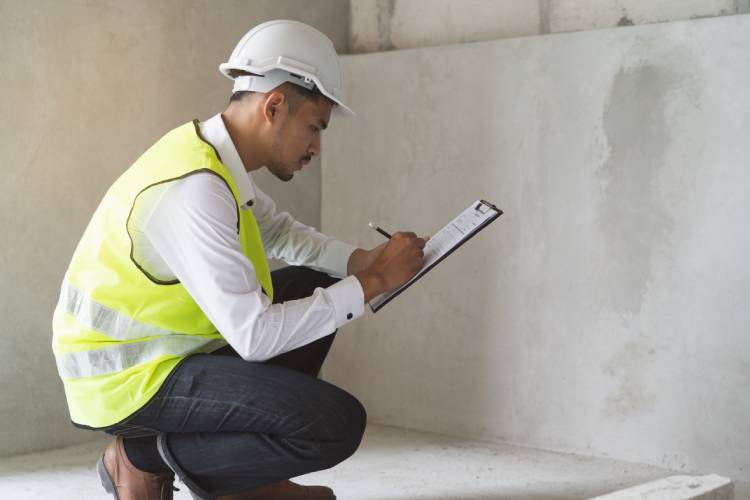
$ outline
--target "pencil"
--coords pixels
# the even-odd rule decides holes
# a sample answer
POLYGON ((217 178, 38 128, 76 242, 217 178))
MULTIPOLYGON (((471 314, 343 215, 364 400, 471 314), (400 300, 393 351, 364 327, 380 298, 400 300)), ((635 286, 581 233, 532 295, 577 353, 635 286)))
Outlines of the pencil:
POLYGON ((384 236, 389 239, 391 239, 391 235, 387 232, 378 226, 375 225, 371 222, 369 222, 369 226, 384 236))

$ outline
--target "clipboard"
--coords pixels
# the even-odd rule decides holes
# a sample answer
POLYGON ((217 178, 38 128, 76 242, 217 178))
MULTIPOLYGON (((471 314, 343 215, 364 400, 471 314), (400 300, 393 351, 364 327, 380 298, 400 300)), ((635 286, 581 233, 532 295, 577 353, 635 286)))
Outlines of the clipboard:
POLYGON ((484 200, 477 200, 468 207, 428 240, 424 250, 424 264, 414 277, 398 288, 380 295, 371 300, 369 304, 373 313, 381 309, 388 303, 413 284, 458 248, 504 213, 494 205, 484 200))

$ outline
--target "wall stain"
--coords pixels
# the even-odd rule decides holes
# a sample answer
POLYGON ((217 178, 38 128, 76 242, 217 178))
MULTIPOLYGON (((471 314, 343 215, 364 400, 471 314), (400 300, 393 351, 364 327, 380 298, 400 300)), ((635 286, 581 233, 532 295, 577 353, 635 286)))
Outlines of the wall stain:
POLYGON ((551 14, 552 6, 550 0, 538 0, 539 16, 539 33, 543 35, 551 33, 551 14))
POLYGON ((609 146, 609 157, 599 168, 597 175, 603 184, 598 213, 598 225, 605 239, 606 257, 605 271, 610 295, 609 305, 620 314, 637 315, 640 311, 652 277, 652 255, 656 248, 669 242, 669 237, 674 228, 674 222, 665 207, 657 186, 658 174, 664 166, 666 149, 670 140, 669 125, 665 121, 666 98, 675 81, 674 76, 665 68, 653 65, 641 65, 619 71, 614 79, 603 115, 603 127, 609 146))
POLYGON ((636 414, 643 411, 653 410, 656 400, 656 396, 648 390, 649 384, 643 382, 644 375, 646 367, 654 361, 655 349, 649 347, 647 339, 639 339, 639 341, 630 341, 625 343, 603 368, 604 374, 619 380, 619 386, 615 394, 608 397, 605 402, 605 416, 612 418, 622 418, 636 414))
POLYGON ((625 15, 618 20, 617 26, 633 26, 634 22, 625 15))
POLYGON ((395 4, 396 0, 378 0, 377 5, 377 23, 378 29, 379 49, 382 51, 395 50, 392 39, 391 27, 395 9, 395 4))

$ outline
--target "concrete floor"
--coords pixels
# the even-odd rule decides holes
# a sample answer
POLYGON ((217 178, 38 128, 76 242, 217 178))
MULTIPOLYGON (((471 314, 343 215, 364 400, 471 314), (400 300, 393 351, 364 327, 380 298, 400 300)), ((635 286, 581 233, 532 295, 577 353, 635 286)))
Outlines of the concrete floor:
MULTIPOLYGON (((394 500, 398 499, 451 500, 465 499, 562 500, 587 498, 670 475, 674 472, 654 467, 611 460, 595 459, 512 446, 470 441, 428 433, 370 424, 361 446, 353 457, 332 469, 303 476, 294 481, 305 484, 323 484, 332 486, 341 500, 394 500)), ((64 449, 0 459, 0 498, 16 500, 34 499, 89 500, 110 498, 101 487, 93 465, 106 443, 108 438, 104 437, 93 442, 64 449)), ((180 500, 187 500, 191 497, 184 488, 174 496, 180 500)))

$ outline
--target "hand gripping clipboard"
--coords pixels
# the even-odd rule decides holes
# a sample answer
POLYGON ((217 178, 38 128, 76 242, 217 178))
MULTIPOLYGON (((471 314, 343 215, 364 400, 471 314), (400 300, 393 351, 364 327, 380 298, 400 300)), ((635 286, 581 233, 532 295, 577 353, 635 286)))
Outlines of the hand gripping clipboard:
POLYGON ((503 212, 494 205, 484 200, 478 200, 473 203, 428 240, 424 248, 424 265, 417 274, 399 288, 380 295, 371 300, 369 304, 373 312, 377 312, 394 298, 417 281, 449 255, 500 216, 503 212))

